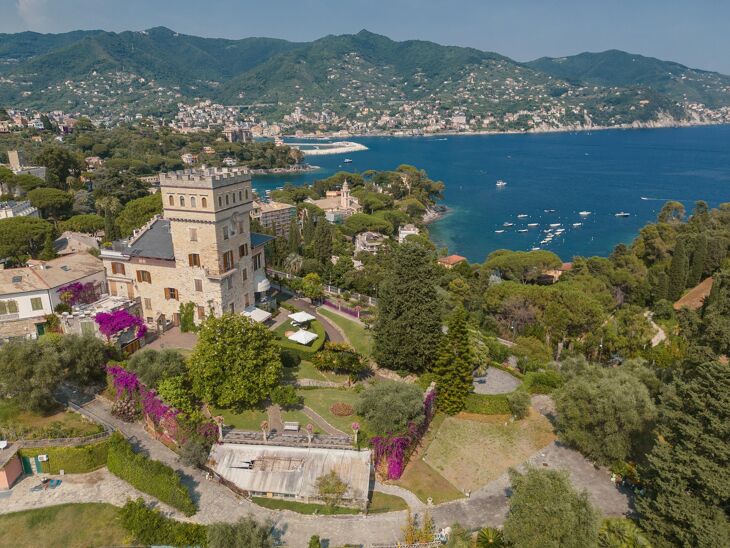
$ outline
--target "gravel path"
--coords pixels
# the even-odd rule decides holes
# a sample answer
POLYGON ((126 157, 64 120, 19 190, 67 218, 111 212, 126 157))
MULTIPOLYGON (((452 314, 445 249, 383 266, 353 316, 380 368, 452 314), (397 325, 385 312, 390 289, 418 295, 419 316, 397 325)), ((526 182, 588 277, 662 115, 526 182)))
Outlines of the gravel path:
POLYGON ((489 367, 484 377, 478 377, 474 379, 474 391, 478 394, 502 394, 512 392, 518 388, 521 383, 521 381, 509 373, 493 367, 489 367))
POLYGON ((420 501, 420 499, 412 492, 404 488, 394 485, 386 484, 376 481, 374 487, 374 491, 376 491, 400 497, 406 501, 412 512, 423 512, 426 508, 426 504, 420 501))
POLYGON ((320 415, 310 408, 311 407, 304 406, 301 411, 310 418, 323 429, 324 429, 327 434, 332 435, 342 435, 346 436, 348 435, 333 426, 320 415))

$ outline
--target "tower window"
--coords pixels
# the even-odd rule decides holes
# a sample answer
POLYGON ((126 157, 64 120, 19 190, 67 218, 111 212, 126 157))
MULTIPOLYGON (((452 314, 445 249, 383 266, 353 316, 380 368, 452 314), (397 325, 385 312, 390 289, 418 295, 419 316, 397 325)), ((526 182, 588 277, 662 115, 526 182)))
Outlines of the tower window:
POLYGON ((239 190, 238 193, 238 197, 240 202, 243 198, 242 197, 242 191, 239 190))
POLYGON ((232 251, 228 251, 223 254, 223 272, 226 272, 233 269, 233 253, 232 251))
POLYGON ((245 198, 248 202, 249 196, 249 192, 247 188, 245 190, 245 198))
POLYGON ((218 196, 218 203, 219 207, 222 207, 222 196, 218 196))
POLYGON ((190 202, 190 206, 194 208, 197 207, 197 202, 196 197, 191 197, 190 202))
POLYGON ((229 230, 227 226, 224 226, 222 230, 223 230, 223 238, 224 240, 228 240, 229 238, 229 230))
POLYGON ((174 198, 171 194, 168 199, 168 201, 170 206, 174 206, 174 198))
POLYGON ((191 228, 193 227, 189 228, 190 241, 193 242, 194 242, 198 241, 197 234, 197 228, 191 228))
POLYGON ((201 204, 203 208, 207 208, 207 199, 208 198, 204 197, 202 198, 201 199, 201 204))
POLYGON ((189 261, 189 266, 198 267, 202 264, 200 262, 200 258, 199 254, 194 253, 188 255, 189 261))
POLYGON ((247 255, 248 255, 248 244, 243 244, 239 246, 239 257, 243 257, 247 255))
POLYGON ((125 267, 123 263, 116 262, 112 262, 111 265, 113 274, 119 274, 124 275, 125 273, 125 267))
POLYGON ((142 270, 137 270, 136 274, 137 276, 137 281, 141 283, 151 283, 151 276, 150 272, 142 270))
POLYGON ((229 205, 229 194, 226 194, 225 199, 226 205, 229 205))
POLYGON ((185 206, 185 200, 184 196, 180 196, 179 200, 180 202, 180 206, 183 207, 185 206))
POLYGON ((164 291, 165 295, 165 299, 170 300, 179 300, 179 295, 177 289, 173 288, 165 288, 164 291))
POLYGON ((195 291, 197 292, 201 292, 203 291, 203 287, 202 280, 200 279, 195 279, 194 282, 195 291))

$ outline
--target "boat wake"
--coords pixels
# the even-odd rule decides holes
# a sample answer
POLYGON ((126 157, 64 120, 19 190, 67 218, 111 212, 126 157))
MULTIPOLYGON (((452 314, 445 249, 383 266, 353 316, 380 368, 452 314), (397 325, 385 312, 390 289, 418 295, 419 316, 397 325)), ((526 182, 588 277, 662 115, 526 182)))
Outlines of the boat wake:
POLYGON ((679 200, 672 198, 666 198, 650 197, 646 197, 642 196, 640 199, 644 201, 663 201, 661 202, 674 201, 683 202, 688 200, 679 200))

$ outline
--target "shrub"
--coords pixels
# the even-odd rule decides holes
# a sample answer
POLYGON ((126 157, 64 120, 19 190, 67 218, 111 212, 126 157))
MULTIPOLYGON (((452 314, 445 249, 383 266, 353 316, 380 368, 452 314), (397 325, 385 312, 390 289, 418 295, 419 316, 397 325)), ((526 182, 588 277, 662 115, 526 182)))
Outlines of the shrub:
POLYGON ((371 386, 360 394, 356 409, 358 414, 366 419, 369 427, 368 431, 381 435, 405 432, 410 423, 421 425, 424 420, 424 413, 423 394, 418 386, 398 382, 388 381, 371 386))
POLYGON ((549 394, 563 385, 564 380, 559 372, 551 370, 530 372, 525 375, 525 382, 524 386, 526 390, 532 394, 549 394))
POLYGON ((122 526, 130 533, 136 543, 147 545, 195 546, 207 546, 207 528, 203 525, 180 522, 164 517, 159 510, 148 508, 141 497, 134 501, 128 501, 119 511, 119 515, 122 526))
POLYGON ((294 368, 299 366, 302 360, 301 355, 293 350, 282 348, 280 352, 280 357, 282 364, 283 368, 294 368))
POLYGON ((138 407, 136 402, 130 398, 119 398, 113 404, 111 410, 112 415, 120 419, 125 422, 131 423, 138 419, 141 415, 141 412, 138 407))
POLYGON ((135 372, 145 385, 150 388, 157 388, 158 383, 163 379, 187 373, 187 368, 184 356, 179 351, 172 349, 166 349, 159 351, 152 349, 146 349, 134 354, 129 360, 126 368, 130 371, 135 372))
POLYGON ((280 406, 285 409, 296 407, 301 405, 303 401, 302 397, 298 395, 294 387, 290 385, 281 385, 276 387, 272 390, 271 397, 272 402, 280 406))
POLYGON ((290 341, 285 338, 277 339, 277 343, 281 348, 282 351, 290 351, 296 354, 302 359, 310 360, 314 354, 321 350, 325 342, 326 334, 324 327, 317 321, 311 321, 311 329, 318 337, 310 346, 306 346, 290 341))
POLYGON ((199 467, 206 463, 210 450, 210 446, 202 439, 194 435, 186 440, 181 447, 180 452, 180 460, 187 466, 199 467))
POLYGON ((55 447, 25 448, 20 450, 19 454, 24 457, 33 457, 43 454, 48 455, 48 460, 41 463, 43 473, 58 474, 62 469, 66 473, 87 473, 106 466, 109 446, 109 439, 100 442, 74 447, 55 447))
POLYGON ((492 394, 470 394, 467 398, 464 412, 487 415, 511 414, 511 409, 506 395, 502 394, 490 395, 492 394))
POLYGON ((274 541, 270 535, 274 525, 269 522, 260 525, 252 517, 242 517, 235 523, 215 523, 208 526, 208 530, 207 543, 209 548, 230 548, 234 547, 257 548, 274 548, 274 541))
POLYGON ((522 419, 528 416, 531 403, 530 394, 523 390, 518 390, 507 395, 507 402, 514 417, 518 419, 522 419))
POLYGON ((151 459, 141 454, 135 453, 127 440, 122 437, 119 433, 115 433, 110 439, 107 466, 110 472, 131 484, 134 487, 181 511, 186 515, 190 516, 196 512, 196 507, 186 487, 182 485, 180 476, 176 471, 160 462, 151 459))
POLYGON ((345 417, 350 416, 355 412, 352 406, 346 403, 342 402, 337 402, 330 406, 330 411, 333 415, 341 417, 345 417))

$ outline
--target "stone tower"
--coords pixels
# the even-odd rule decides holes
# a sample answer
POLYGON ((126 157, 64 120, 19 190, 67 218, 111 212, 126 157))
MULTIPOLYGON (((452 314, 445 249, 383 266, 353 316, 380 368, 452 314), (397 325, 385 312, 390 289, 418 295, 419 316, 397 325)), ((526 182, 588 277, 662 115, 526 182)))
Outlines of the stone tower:
POLYGON ((340 209, 345 210, 349 208, 350 204, 350 194, 349 185, 346 179, 342 185, 341 192, 341 198, 340 209))
POLYGON ((180 273, 184 279, 178 280, 177 284, 185 286, 183 293, 193 292, 198 294, 202 291, 207 307, 217 315, 230 312, 241 312, 254 302, 253 276, 251 261, 251 239, 249 214, 252 208, 251 176, 238 170, 223 168, 203 168, 160 174, 160 183, 165 219, 170 221, 170 232, 174 249, 175 273, 180 273))

